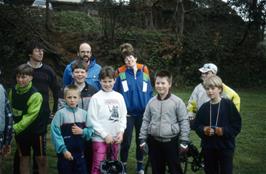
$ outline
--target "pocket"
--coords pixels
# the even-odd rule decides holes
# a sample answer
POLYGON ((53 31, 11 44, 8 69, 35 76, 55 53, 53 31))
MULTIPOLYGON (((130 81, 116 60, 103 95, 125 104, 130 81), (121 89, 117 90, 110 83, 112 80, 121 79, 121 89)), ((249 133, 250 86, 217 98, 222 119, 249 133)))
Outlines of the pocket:
POLYGON ((172 132, 175 136, 176 135, 179 133, 180 129, 179 124, 175 123, 177 124, 172 124, 171 127, 172 132))

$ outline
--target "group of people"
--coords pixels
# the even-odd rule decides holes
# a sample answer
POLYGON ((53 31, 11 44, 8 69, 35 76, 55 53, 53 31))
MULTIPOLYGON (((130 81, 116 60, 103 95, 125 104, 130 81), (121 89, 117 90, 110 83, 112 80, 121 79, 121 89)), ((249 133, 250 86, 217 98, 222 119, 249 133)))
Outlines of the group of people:
POLYGON ((203 81, 194 90, 186 106, 182 99, 171 93, 172 79, 171 73, 165 69, 156 73, 154 86, 157 94, 153 97, 153 90, 147 66, 137 63, 137 56, 132 45, 128 43, 120 44, 121 58, 124 65, 115 70, 110 66, 101 67, 97 64, 90 45, 86 42, 81 43, 78 48, 77 58, 66 66, 63 77, 64 87, 60 90, 55 73, 50 66, 42 63, 44 52, 42 45, 37 42, 32 42, 28 49, 29 61, 17 67, 16 72, 16 85, 6 94, 4 88, 0 85, 0 153, 2 157, 11 151, 10 145, 13 130, 17 146, 14 161, 14 173, 29 174, 30 170, 31 149, 33 149, 33 159, 36 165, 37 174, 48 173, 48 169, 46 153, 46 137, 49 118, 52 118, 51 127, 51 139, 58 158, 57 167, 60 174, 86 173, 101 174, 101 163, 108 155, 113 160, 120 160, 123 165, 124 173, 128 173, 127 168, 127 162, 133 133, 135 129, 136 157, 136 174, 144 174, 143 159, 144 150, 148 149, 153 174, 163 174, 166 170, 166 165, 171 174, 182 174, 179 158, 179 153, 185 153, 188 149, 190 129, 194 130, 201 139, 201 145, 204 158, 204 169, 206 174, 232 174, 233 168, 233 157, 235 146, 235 138, 241 129, 240 104, 240 99, 236 92, 224 84, 216 74, 218 70, 217 66, 211 63, 206 64, 199 70, 203 81), (51 113, 49 105, 49 89, 53 93, 53 108, 51 113))

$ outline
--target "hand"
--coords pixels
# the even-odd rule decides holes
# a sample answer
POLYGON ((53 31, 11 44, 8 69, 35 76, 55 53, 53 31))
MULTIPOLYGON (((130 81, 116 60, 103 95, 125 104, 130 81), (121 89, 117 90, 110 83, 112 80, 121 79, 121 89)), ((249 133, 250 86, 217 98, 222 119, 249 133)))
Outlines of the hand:
POLYGON ((204 129, 204 134, 207 136, 213 136, 214 134, 214 129, 208 126, 205 126, 204 129))
POLYGON ((148 144, 145 142, 144 142, 140 144, 140 149, 145 153, 143 154, 148 154, 149 148, 148 149, 148 144))
POLYGON ((67 152, 63 152, 65 153, 63 154, 66 159, 69 160, 73 160, 73 158, 72 154, 68 151, 65 151, 67 152))
POLYGON ((104 139, 106 144, 113 144, 114 140, 112 136, 111 135, 107 135, 104 139))
POLYGON ((122 142, 123 138, 123 132, 119 132, 115 138, 114 139, 114 143, 116 144, 120 144, 122 142))
POLYGON ((223 136, 223 128, 221 127, 216 127, 215 130, 215 134, 218 136, 223 136))
POLYGON ((72 126, 72 133, 75 135, 82 135, 83 133, 83 129, 82 129, 75 124, 72 126))
POLYGON ((179 153, 183 153, 181 154, 186 153, 187 153, 189 149, 188 148, 188 142, 186 141, 182 141, 179 146, 179 153))

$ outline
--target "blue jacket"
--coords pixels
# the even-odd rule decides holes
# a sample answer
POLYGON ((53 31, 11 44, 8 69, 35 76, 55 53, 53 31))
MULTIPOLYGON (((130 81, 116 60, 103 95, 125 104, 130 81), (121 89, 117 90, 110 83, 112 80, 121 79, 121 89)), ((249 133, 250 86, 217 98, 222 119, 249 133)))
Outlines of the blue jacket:
POLYGON ((145 110, 145 108, 148 102, 152 96, 153 92, 150 79, 149 74, 148 68, 144 65, 140 64, 137 64, 137 71, 136 76, 135 78, 133 70, 126 67, 125 65, 119 68, 118 69, 116 74, 117 76, 116 81, 114 86, 114 90, 122 94, 126 103, 128 114, 128 115, 135 116, 142 116, 145 110))
MULTIPOLYGON (((101 89, 99 81, 99 75, 101 68, 101 66, 96 63, 96 61, 95 57, 93 57, 90 59, 90 63, 88 68, 86 82, 91 85, 97 89, 97 91, 101 89)), ((63 80, 64 86, 66 86, 73 83, 72 72, 72 65, 75 61, 75 60, 66 66, 63 76, 63 80)))
POLYGON ((51 124, 51 139, 57 153, 58 155, 67 151, 74 152, 84 152, 85 145, 84 144, 85 140, 84 139, 88 140, 91 138, 93 131, 92 124, 90 118, 85 110, 78 108, 70 108, 70 107, 66 105, 65 107, 56 112, 55 116, 51 124), (83 134, 81 135, 74 135, 72 132, 72 127, 75 123, 78 126, 83 129, 83 134))
POLYGON ((0 150, 1 150, 3 145, 10 145, 12 137, 12 130, 13 118, 11 110, 11 108, 10 104, 8 100, 7 94, 5 90, 1 84, 0 85, 0 122, 0 150))

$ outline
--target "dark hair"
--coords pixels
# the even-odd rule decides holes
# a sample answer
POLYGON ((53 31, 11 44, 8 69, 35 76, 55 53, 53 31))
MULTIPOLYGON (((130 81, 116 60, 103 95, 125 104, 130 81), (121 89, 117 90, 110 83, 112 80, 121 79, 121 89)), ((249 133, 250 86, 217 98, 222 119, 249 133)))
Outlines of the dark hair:
POLYGON ((99 78, 100 80, 105 78, 108 77, 114 79, 115 79, 115 73, 114 69, 110 66, 104 66, 101 70, 99 76, 99 78))
POLYGON ((64 97, 66 97, 68 91, 73 90, 78 92, 80 96, 80 92, 78 86, 75 85, 75 84, 71 84, 67 86, 64 88, 64 97))
POLYGON ((133 48, 132 44, 128 43, 124 43, 120 45, 121 59, 121 60, 124 64, 124 61, 125 57, 133 55, 134 57, 136 56, 134 52, 134 48, 133 48))
POLYGON ((77 59, 79 60, 77 60, 71 65, 72 71, 72 72, 76 69, 83 69, 87 71, 88 69, 87 70, 88 66, 88 65, 85 61, 81 60, 77 59))
POLYGON ((37 48, 42 49, 44 48, 43 44, 42 44, 38 41, 34 40, 30 42, 27 47, 26 52, 28 54, 32 54, 33 49, 37 48))
POLYGON ((167 82, 168 80, 169 84, 172 84, 172 75, 169 71, 165 70, 160 70, 162 71, 157 72, 155 76, 155 78, 158 77, 167 77, 167 82))
POLYGON ((23 64, 19 65, 16 69, 16 75, 26 75, 33 76, 33 69, 30 65, 26 64, 23 64))

